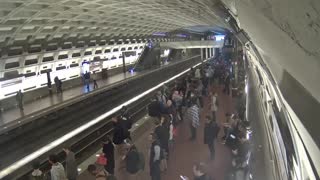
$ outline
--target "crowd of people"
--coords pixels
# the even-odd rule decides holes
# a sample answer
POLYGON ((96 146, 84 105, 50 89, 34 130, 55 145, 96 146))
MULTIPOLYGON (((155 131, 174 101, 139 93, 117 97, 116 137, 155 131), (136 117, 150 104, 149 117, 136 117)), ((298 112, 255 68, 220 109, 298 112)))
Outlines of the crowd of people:
MULTIPOLYGON (((233 167, 238 168, 242 168, 249 148, 246 136, 246 124, 236 115, 228 113, 226 115, 227 122, 223 124, 217 123, 217 112, 219 109, 219 98, 217 92, 213 92, 211 88, 213 84, 220 84, 224 85, 224 93, 230 95, 230 73, 226 70, 219 69, 217 65, 208 63, 196 69, 191 68, 187 76, 175 81, 173 85, 165 84, 154 96, 148 106, 148 113, 155 126, 149 136, 150 143, 148 156, 145 160, 144 154, 136 147, 131 138, 130 130, 133 124, 127 107, 123 107, 119 116, 112 118, 113 127, 113 135, 105 138, 102 143, 102 152, 96 163, 90 164, 82 176, 89 180, 98 180, 103 179, 112 180, 116 179, 115 172, 116 167, 125 170, 126 176, 126 180, 141 180, 141 173, 145 168, 146 159, 149 159, 148 166, 151 180, 161 180, 161 173, 167 169, 167 162, 170 158, 170 153, 174 151, 175 141, 177 134, 177 130, 181 123, 187 123, 190 128, 190 141, 195 141, 197 138, 197 132, 200 127, 200 116, 202 109, 207 108, 210 112, 205 117, 204 136, 203 143, 207 145, 211 160, 215 160, 215 143, 220 142, 229 147, 233 153, 233 167), (115 153, 117 153, 117 157, 121 157, 121 161, 116 164, 115 153), (204 103, 205 98, 209 98, 209 103, 204 103), (219 134, 225 135, 220 139, 219 134)), ((66 170, 57 160, 55 155, 49 156, 49 161, 52 165, 51 174, 51 180, 63 180, 67 179, 72 180, 77 179, 77 170, 75 162, 74 155, 68 147, 64 149, 67 156, 66 163, 66 170)), ((204 163, 195 163, 193 168, 194 180, 213 180, 206 172, 204 163)), ((40 175, 37 163, 34 167, 33 176, 40 175)), ((186 180, 191 178, 181 176, 180 178, 186 180)))

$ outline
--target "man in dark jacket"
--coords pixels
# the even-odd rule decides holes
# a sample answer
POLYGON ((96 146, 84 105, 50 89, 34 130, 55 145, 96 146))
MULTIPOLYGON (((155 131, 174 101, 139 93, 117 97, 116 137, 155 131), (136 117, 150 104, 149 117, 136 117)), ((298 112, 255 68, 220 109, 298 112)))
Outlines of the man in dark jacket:
POLYGON ((212 120, 210 116, 207 116, 206 118, 206 122, 204 130, 204 144, 207 144, 209 148, 210 154, 210 159, 212 160, 214 159, 215 151, 214 145, 215 139, 216 139, 219 132, 219 128, 217 124, 214 120, 212 120))
POLYGON ((161 114, 161 103, 157 100, 156 96, 155 99, 154 97, 148 107, 148 112, 149 116, 157 118, 160 118, 161 114))
POLYGON ((161 148, 166 152, 167 156, 169 152, 169 126, 165 117, 161 117, 161 120, 156 122, 156 126, 154 132, 156 135, 159 141, 161 148))
POLYGON ((114 156, 114 146, 113 144, 110 136, 107 136, 103 143, 103 152, 105 156, 107 159, 107 165, 105 165, 105 169, 108 173, 113 174, 114 174, 115 163, 114 156))
POLYGON ((121 120, 119 118, 115 117, 116 118, 112 118, 112 121, 114 126, 113 139, 113 143, 117 145, 123 144, 124 140, 125 139, 126 139, 122 123, 120 122, 121 120))
POLYGON ((66 175, 68 179, 69 180, 76 180, 78 176, 77 164, 76 162, 74 153, 71 151, 69 147, 65 147, 64 149, 63 147, 63 150, 66 154, 66 175))
POLYGON ((161 180, 160 159, 161 161, 161 149, 160 144, 157 139, 158 139, 155 133, 150 134, 150 137, 149 137, 152 143, 150 149, 150 155, 149 162, 150 172, 151 180, 161 180))

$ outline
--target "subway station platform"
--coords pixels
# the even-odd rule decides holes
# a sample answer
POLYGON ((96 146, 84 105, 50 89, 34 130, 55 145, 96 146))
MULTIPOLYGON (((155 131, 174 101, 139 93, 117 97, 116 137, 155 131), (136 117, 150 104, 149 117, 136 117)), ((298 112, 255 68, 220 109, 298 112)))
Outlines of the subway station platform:
MULTIPOLYGON (((92 91, 94 91, 93 87, 93 83, 91 81, 89 91, 85 85, 76 86, 66 90, 64 90, 62 94, 58 94, 54 92, 51 96, 46 96, 24 104, 24 110, 22 111, 17 107, 0 112, 0 129, 5 129, 9 126, 16 125, 20 123, 26 118, 35 114, 47 111, 64 102, 72 100, 77 98, 92 91)), ((135 76, 143 72, 135 72, 131 73, 127 72, 128 73, 122 73, 111 76, 105 79, 96 80, 99 88, 109 86, 113 84, 127 79, 135 76)))
MULTIPOLYGON (((195 162, 202 162, 206 164, 206 169, 209 175, 215 179, 213 180, 224 180, 231 167, 231 151, 221 143, 219 139, 223 136, 223 131, 220 131, 219 138, 216 140, 215 145, 216 151, 214 160, 210 160, 208 147, 203 142, 203 136, 205 120, 205 116, 210 114, 208 106, 209 102, 207 98, 204 98, 204 107, 201 112, 200 126, 197 131, 197 137, 196 141, 189 141, 190 133, 189 122, 184 122, 178 125, 177 128, 178 135, 175 141, 174 149, 170 153, 170 157, 168 161, 168 169, 164 172, 162 172, 162 180, 180 180, 180 175, 187 176, 190 180, 193 179, 193 173, 192 168, 195 162)), ((152 121, 147 115, 144 118, 138 121, 132 133, 134 143, 139 151, 143 153, 145 157, 145 167, 144 171, 140 172, 136 179, 143 180, 150 180, 148 161, 149 163, 149 152, 150 146, 149 135, 153 130, 155 126, 152 121)), ((217 123, 221 126, 225 121, 225 113, 229 112, 233 112, 234 106, 234 102, 232 98, 222 93, 222 86, 211 88, 211 91, 217 91, 220 107, 217 113, 217 123)), ((123 167, 123 163, 120 157, 115 150, 115 176, 120 180, 128 180, 127 173, 123 167)), ((98 154, 102 151, 100 150, 95 154, 93 155, 87 160, 78 166, 82 173, 88 165, 94 163, 96 159, 96 154, 98 154)), ((85 180, 83 174, 80 174, 79 180, 85 180)))

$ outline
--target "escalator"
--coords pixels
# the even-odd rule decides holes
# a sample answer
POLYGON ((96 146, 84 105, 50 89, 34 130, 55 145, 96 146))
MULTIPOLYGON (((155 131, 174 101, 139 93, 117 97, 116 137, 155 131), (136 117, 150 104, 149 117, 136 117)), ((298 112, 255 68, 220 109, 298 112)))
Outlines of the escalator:
POLYGON ((154 44, 151 46, 146 46, 138 59, 135 64, 133 69, 135 70, 133 71, 141 71, 147 69, 152 69, 152 68, 160 66, 160 48, 159 44, 154 44))

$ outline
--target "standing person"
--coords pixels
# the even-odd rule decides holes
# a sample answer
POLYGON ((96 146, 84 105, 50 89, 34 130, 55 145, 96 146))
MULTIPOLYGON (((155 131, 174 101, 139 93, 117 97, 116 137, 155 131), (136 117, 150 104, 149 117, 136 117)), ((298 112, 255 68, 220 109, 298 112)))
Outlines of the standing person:
POLYGON ((53 154, 49 156, 49 162, 52 166, 51 170, 50 171, 51 176, 51 180, 67 180, 64 169, 63 165, 59 162, 58 161, 58 156, 55 154, 53 154))
POLYGON ((62 93, 62 83, 60 79, 56 76, 54 79, 55 85, 56 85, 56 89, 57 93, 62 93))
POLYGON ((209 115, 208 117, 207 115, 204 131, 204 144, 207 144, 210 152, 210 159, 213 160, 215 155, 215 150, 214 146, 215 140, 217 137, 219 132, 219 128, 216 122, 215 123, 215 119, 212 120, 209 115))
POLYGON ((114 174, 115 163, 114 156, 114 146, 112 142, 111 137, 108 135, 103 143, 103 150, 102 150, 107 160, 107 165, 105 165, 105 169, 108 173, 113 174, 114 174))
POLYGON ((128 110, 127 106, 123 106, 121 110, 121 114, 120 117, 123 122, 125 127, 129 130, 132 128, 133 123, 131 118, 129 114, 129 110, 128 110))
POLYGON ((86 71, 84 75, 84 79, 85 83, 86 86, 88 91, 90 90, 90 73, 86 71))
POLYGON ((186 112, 185 118, 190 124, 191 135, 190 140, 195 140, 196 138, 196 130, 200 125, 200 117, 199 108, 196 104, 196 100, 194 99, 193 99, 191 107, 188 108, 186 112))
POLYGON ((95 71, 93 71, 93 82, 94 86, 93 87, 94 89, 98 88, 97 79, 97 75, 95 71))
POLYGON ((177 112, 176 110, 177 114, 176 112, 176 117, 178 121, 182 121, 183 120, 182 117, 182 107, 183 99, 183 95, 178 92, 180 91, 174 91, 173 95, 172 96, 172 101, 174 102, 177 112))
POLYGON ((111 119, 113 120, 112 121, 114 126, 113 139, 113 143, 118 146, 116 146, 117 151, 122 157, 125 153, 126 148, 124 140, 128 138, 130 139, 130 133, 126 127, 121 119, 122 118, 115 117, 111 119))
POLYGON ((160 160, 161 153, 161 149, 160 144, 157 139, 157 137, 155 133, 151 133, 149 137, 151 141, 150 154, 149 162, 150 172, 151 180, 161 180, 160 160))
POLYGON ((224 92, 228 95, 230 95, 230 82, 231 78, 230 80, 230 75, 227 71, 225 81, 225 85, 224 92))
POLYGON ((199 80, 200 80, 201 76, 201 73, 199 68, 197 68, 195 72, 194 77, 199 80))
POLYGON ((212 113, 212 117, 215 121, 216 119, 216 113, 218 109, 218 103, 219 105, 218 100, 218 95, 216 91, 215 93, 211 94, 213 93, 210 93, 211 100, 210 105, 210 109, 212 113))
POLYGON ((130 145, 129 149, 127 153, 124 157, 124 158, 126 165, 126 170, 128 174, 128 175, 127 179, 132 180, 139 180, 138 173, 140 169, 140 165, 139 167, 140 161, 139 154, 135 145, 130 145))
POLYGON ((23 105, 23 94, 21 90, 19 90, 16 95, 16 99, 18 104, 19 109, 22 111, 24 110, 23 105))
POLYGON ((40 169, 40 163, 39 161, 35 161, 32 163, 33 171, 31 175, 31 179, 34 180, 44 180, 44 175, 42 171, 40 169))
POLYGON ((156 122, 156 126, 154 132, 156 135, 159 141, 161 147, 165 152, 167 155, 169 152, 169 138, 170 136, 169 131, 169 126, 166 119, 163 117, 161 117, 161 120, 156 122))
POLYGON ((69 147, 65 147, 64 149, 63 147, 63 150, 66 154, 66 175, 68 179, 69 180, 76 180, 78 176, 77 164, 75 158, 75 154, 71 151, 69 147))

